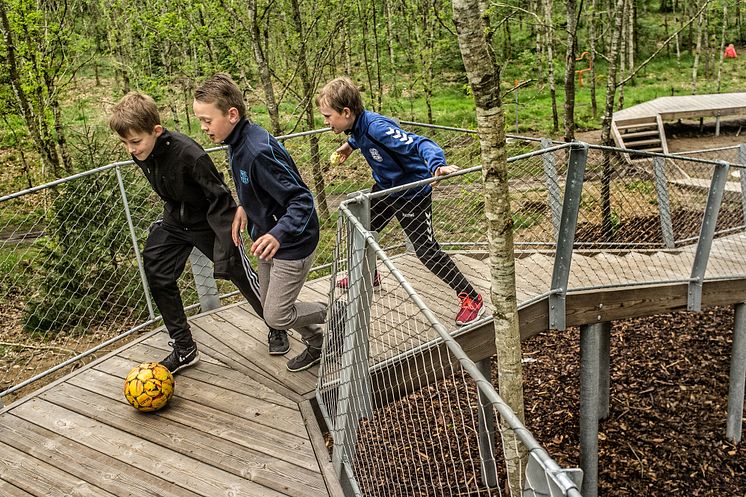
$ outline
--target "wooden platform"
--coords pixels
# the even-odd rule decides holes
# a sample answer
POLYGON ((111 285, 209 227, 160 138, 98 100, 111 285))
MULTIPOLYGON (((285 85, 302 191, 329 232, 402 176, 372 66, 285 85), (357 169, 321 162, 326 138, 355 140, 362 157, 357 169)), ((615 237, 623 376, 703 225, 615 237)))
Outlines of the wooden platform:
MULTIPOLYGON (((285 368, 286 357, 269 357, 266 348, 266 327, 245 304, 236 304, 190 319, 202 356, 201 362, 177 375, 175 395, 165 410, 147 415, 131 409, 122 396, 123 377, 135 363, 162 358, 168 351, 166 333, 152 332, 0 411, 0 496, 114 495, 191 496, 303 496, 342 495, 311 404, 319 369, 290 374, 285 368)), ((686 307, 687 282, 694 253, 694 246, 665 252, 574 255, 567 299, 567 323, 572 325, 666 312, 686 307)), ((371 338, 371 364, 384 364, 392 358, 406 357, 396 364, 414 373, 378 392, 377 406, 413 390, 423 375, 438 375, 436 370, 421 367, 424 355, 401 356, 406 349, 429 340, 427 325, 413 306, 400 300, 401 288, 379 263, 384 279, 373 298, 371 338)), ((746 301, 746 236, 736 235, 716 240, 708 268, 709 281, 704 284, 703 306, 746 301)), ((539 253, 517 258, 516 268, 522 336, 527 337, 549 328, 547 299, 553 256, 539 253)), ((397 257, 397 265, 446 326, 451 324, 458 304, 452 293, 411 255, 397 257)), ((494 338, 491 323, 457 337, 474 361, 494 355, 494 338)), ((487 262, 463 255, 453 256, 470 281, 489 297, 487 262)), ((327 298, 329 280, 309 281, 301 296, 303 300, 327 298)), ((373 384, 393 378, 383 367, 374 371, 373 384)), ((293 335, 290 357, 304 347, 293 335)))
MULTIPOLYGON (((746 115, 746 93, 736 93, 662 97, 615 112, 612 118, 612 134, 618 147, 651 152, 668 153, 668 149, 663 122, 681 119, 704 118, 713 117, 718 118, 727 116, 746 115)), ((633 162, 636 157, 632 156, 627 159, 633 162)))

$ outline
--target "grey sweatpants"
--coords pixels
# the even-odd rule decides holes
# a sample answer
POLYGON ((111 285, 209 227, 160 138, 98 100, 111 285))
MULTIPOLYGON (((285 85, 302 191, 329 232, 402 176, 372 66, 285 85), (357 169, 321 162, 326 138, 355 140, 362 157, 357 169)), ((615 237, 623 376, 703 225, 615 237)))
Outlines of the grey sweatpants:
POLYGON ((274 258, 270 260, 258 260, 257 272, 259 279, 260 293, 264 311, 264 319, 270 327, 278 329, 295 329, 308 344, 315 348, 321 348, 323 341, 323 331, 320 325, 325 322, 327 311, 327 302, 299 302, 297 298, 310 271, 314 256, 312 253, 307 258, 296 260, 284 260, 274 258))

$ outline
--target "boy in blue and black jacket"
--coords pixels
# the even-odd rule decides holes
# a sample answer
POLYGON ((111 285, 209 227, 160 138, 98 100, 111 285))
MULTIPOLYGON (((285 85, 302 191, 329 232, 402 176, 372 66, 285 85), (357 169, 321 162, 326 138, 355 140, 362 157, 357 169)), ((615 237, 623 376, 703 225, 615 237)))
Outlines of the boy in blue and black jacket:
MULTIPOLYGON (((356 149, 360 150, 371 168, 375 183, 371 191, 379 191, 458 171, 457 167, 447 165, 443 150, 434 141, 403 130, 391 119, 364 109, 360 92, 350 79, 342 77, 332 80, 323 87, 317 98, 317 103, 326 123, 335 134, 346 133, 348 140, 336 150, 341 164, 356 149)), ((455 319, 458 325, 465 325, 477 319, 484 311, 483 298, 466 279, 451 259, 440 247, 434 236, 432 224, 432 187, 428 185, 404 190, 371 200, 371 231, 380 232, 395 216, 414 246, 416 254, 422 263, 455 291, 460 301, 460 308, 455 319)), ((349 280, 345 277, 336 284, 343 288, 349 287, 349 280)), ((380 284, 380 276, 376 274, 373 284, 380 284)))
POLYGON ((266 130, 248 120, 242 94, 229 75, 218 73, 204 82, 196 91, 193 109, 203 128, 213 142, 228 144, 230 166, 239 201, 232 228, 233 242, 240 246, 240 233, 247 228, 253 241, 250 252, 257 257, 261 299, 264 307, 264 318, 270 326, 282 329, 295 328, 308 347, 300 355, 289 360, 286 367, 291 371, 305 370, 320 362, 323 334, 320 324, 325 323, 327 304, 323 302, 296 302, 297 298, 310 271, 319 238, 319 222, 310 190, 304 183, 292 158, 283 146, 266 130))

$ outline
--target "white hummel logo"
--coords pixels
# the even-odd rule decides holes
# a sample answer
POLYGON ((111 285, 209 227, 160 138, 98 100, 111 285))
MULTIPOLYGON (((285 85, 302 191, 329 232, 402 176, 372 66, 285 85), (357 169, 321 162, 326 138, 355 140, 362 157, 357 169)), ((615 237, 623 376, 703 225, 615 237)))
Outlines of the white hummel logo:
POLYGON ((396 129, 389 127, 385 134, 391 136, 396 139, 397 139, 405 144, 409 144, 413 142, 413 138, 402 131, 398 129, 396 129))

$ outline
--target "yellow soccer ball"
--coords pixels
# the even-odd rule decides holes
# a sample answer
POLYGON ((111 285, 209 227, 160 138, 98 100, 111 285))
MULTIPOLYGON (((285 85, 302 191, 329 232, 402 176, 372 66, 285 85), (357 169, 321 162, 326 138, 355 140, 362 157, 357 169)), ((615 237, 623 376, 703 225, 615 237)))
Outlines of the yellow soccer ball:
POLYGON ((173 394, 174 386, 174 378, 170 371, 159 363, 151 362, 141 364, 133 368, 126 377, 124 384, 124 396, 131 405, 141 411, 148 412, 158 410, 165 406, 173 394))
POLYGON ((341 163, 342 155, 335 151, 331 155, 329 160, 332 167, 336 167, 337 166, 341 163))

